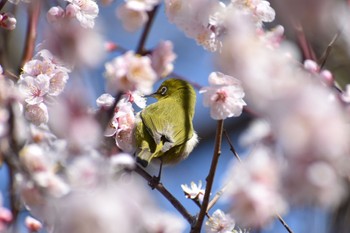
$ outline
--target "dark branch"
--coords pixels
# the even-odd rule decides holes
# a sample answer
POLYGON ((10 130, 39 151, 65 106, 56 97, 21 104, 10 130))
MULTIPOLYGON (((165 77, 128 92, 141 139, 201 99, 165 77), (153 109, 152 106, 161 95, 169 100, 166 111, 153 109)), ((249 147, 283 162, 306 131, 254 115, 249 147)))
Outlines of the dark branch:
POLYGON ((8 0, 2 0, 0 3, 0 9, 1 11, 6 4, 8 0))
MULTIPOLYGON (((194 222, 194 217, 188 213, 188 212, 182 204, 165 188, 162 183, 158 182, 158 183, 154 185, 154 188, 160 192, 165 198, 169 200, 169 201, 189 223, 189 224, 193 224, 194 222)), ((151 182, 153 178, 153 177, 137 165, 134 171, 144 178, 146 180, 149 182, 151 182)))
POLYGON ((149 18, 147 23, 143 31, 139 42, 138 45, 136 52, 138 54, 143 55, 143 54, 145 51, 145 44, 149 34, 151 28, 157 11, 160 5, 158 5, 154 7, 152 11, 148 12, 148 18, 149 18))
POLYGON ((19 71, 20 73, 21 69, 27 61, 28 62, 33 56, 35 47, 35 43, 37 34, 37 28, 40 14, 41 6, 40 7, 41 1, 32 1, 28 7, 28 17, 29 15, 25 44, 24 52, 22 57, 21 64, 19 71))
POLYGON ((191 229, 191 233, 199 233, 201 230, 205 215, 206 215, 209 202, 209 199, 212 188, 213 183, 220 154, 221 154, 221 148, 223 129, 223 125, 224 121, 223 120, 219 120, 217 124, 217 128, 216 135, 214 152, 209 173, 206 179, 206 183, 207 182, 204 196, 202 204, 202 207, 198 216, 198 218, 195 224, 191 229))

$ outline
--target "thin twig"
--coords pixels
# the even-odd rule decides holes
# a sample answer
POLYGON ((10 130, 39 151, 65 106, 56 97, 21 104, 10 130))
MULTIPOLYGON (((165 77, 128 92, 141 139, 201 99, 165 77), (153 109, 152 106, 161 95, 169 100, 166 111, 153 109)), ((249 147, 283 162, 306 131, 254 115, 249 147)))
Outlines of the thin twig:
POLYGON ((298 42, 303 54, 305 59, 310 59, 316 61, 316 57, 314 52, 310 44, 306 38, 302 25, 298 22, 294 21, 293 24, 294 29, 296 33, 298 42))
POLYGON ((329 44, 328 45, 326 49, 319 60, 320 68, 321 69, 323 68, 332 49, 334 44, 340 35, 341 33, 340 29, 333 37, 329 44))
POLYGON ((239 162, 241 162, 241 161, 240 157, 236 151, 230 138, 226 130, 224 130, 225 137, 229 144, 231 152, 232 152, 239 162))
POLYGON ((28 7, 28 17, 29 15, 28 24, 24 51, 21 62, 21 66, 19 70, 23 67, 26 62, 30 60, 33 56, 35 47, 35 43, 37 34, 37 28, 40 14, 41 6, 41 1, 32 1, 28 7))
POLYGON ((212 189, 214 179, 219 158, 219 157, 221 153, 221 149, 223 130, 224 121, 223 120, 219 120, 217 124, 217 129, 216 133, 215 146, 212 160, 211 165, 206 181, 207 182, 204 196, 201 209, 196 222, 193 226, 191 230, 191 233, 199 233, 201 230, 205 215, 206 215, 209 202, 210 193, 212 189))
POLYGON ((289 233, 293 233, 293 232, 289 226, 288 225, 279 214, 276 214, 276 216, 278 219, 286 229, 289 233))
MULTIPOLYGON (((193 224, 194 220, 194 217, 191 215, 189 213, 181 203, 164 187, 162 183, 158 182, 154 187, 156 189, 170 202, 189 223, 189 224, 193 224)), ((137 165, 134 171, 137 173, 149 182, 151 182, 153 178, 153 177, 144 170, 137 165)))
POLYGON ((2 0, 0 3, 0 9, 1 11, 6 4, 8 0, 2 0))
MULTIPOLYGON (((235 156, 241 164, 241 162, 242 162, 239 156, 234 148, 234 147, 225 129, 225 135, 228 142, 230 146, 230 149, 235 156)), ((226 189, 228 187, 229 183, 228 183, 221 189, 213 199, 214 200, 210 201, 215 203, 209 203, 213 205, 209 206, 211 207, 218 201, 215 199, 219 199, 222 194, 226 189), (218 195, 219 194, 221 195, 218 195)), ((286 229, 289 233, 293 233, 293 232, 286 222, 283 219, 279 214, 275 214, 276 218, 278 218, 278 219, 286 229)))
POLYGON ((137 48, 136 53, 142 55, 143 55, 145 48, 145 44, 147 39, 155 17, 156 13, 159 8, 160 5, 158 5, 154 7, 152 11, 148 12, 148 18, 149 18, 147 22, 146 26, 145 26, 143 31, 139 42, 137 48))
POLYGON ((209 203, 207 208, 207 212, 214 206, 226 190, 228 188, 229 184, 229 183, 225 185, 220 189, 222 190, 218 191, 209 203))
MULTIPOLYGON (((222 187, 220 191, 218 191, 209 203, 207 209, 208 212, 216 203, 220 198, 224 192, 225 192, 229 185, 229 183, 228 183, 222 187)), ((231 152, 233 153, 239 162, 241 162, 240 156, 239 156, 234 147, 233 144, 230 139, 228 134, 226 130, 224 128, 224 133, 225 137, 229 144, 231 152)))

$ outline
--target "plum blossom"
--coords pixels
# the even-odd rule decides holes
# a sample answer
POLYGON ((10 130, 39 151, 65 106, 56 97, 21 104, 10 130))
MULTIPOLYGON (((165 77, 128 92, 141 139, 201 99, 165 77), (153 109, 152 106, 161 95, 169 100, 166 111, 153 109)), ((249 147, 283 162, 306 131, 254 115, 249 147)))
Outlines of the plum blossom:
POLYGON ((93 28, 95 24, 95 18, 98 16, 99 10, 97 3, 93 0, 65 0, 70 3, 68 5, 66 8, 66 14, 72 17, 76 17, 82 27, 87 28, 93 28))
POLYGON ((98 107, 103 108, 107 108, 112 107, 115 101, 115 98, 111 95, 107 93, 105 93, 103 94, 97 98, 96 103, 98 107))
POLYGON ((6 232, 7 227, 11 222, 13 217, 11 211, 4 207, 3 206, 3 201, 1 193, 0 194, 0 232, 6 232))
POLYGON ((117 16, 122 22, 124 29, 130 32, 133 32, 137 30, 143 26, 147 21, 148 20, 148 16, 146 11, 140 11, 128 8, 126 4, 123 4, 117 8, 116 13, 117 16))
POLYGON ((136 165, 135 160, 130 154, 124 153, 119 153, 111 156, 110 161, 112 168, 115 171, 119 171, 126 168, 129 169, 134 169, 136 165))
POLYGON ((233 218, 229 215, 224 213, 222 210, 218 209, 217 209, 212 215, 206 223, 206 232, 211 233, 230 233, 234 232, 235 224, 235 222, 233 218))
POLYGON ((144 25, 148 20, 148 16, 147 12, 152 10, 160 1, 158 0, 126 0, 124 4, 120 5, 117 9, 116 13, 118 18, 122 21, 123 26, 127 31, 131 32, 135 31, 144 25))
POLYGON ((280 193, 280 189, 279 170, 276 162, 271 156, 272 152, 268 147, 260 146, 254 149, 247 159, 240 163, 233 165, 226 177, 228 187, 224 195, 230 201, 231 207, 231 214, 240 226, 249 227, 261 227, 273 220, 275 214, 282 214, 286 211, 287 205, 280 193))
POLYGON ((23 187, 30 184, 32 182, 34 182, 34 188, 40 188, 44 189, 47 194, 53 197, 61 197, 69 192, 69 188, 67 184, 55 173, 55 160, 52 151, 49 151, 49 148, 44 148, 36 144, 27 144, 20 152, 20 161, 21 163, 31 175, 31 180, 22 179, 19 181, 23 187))
POLYGON ((33 105, 41 103, 44 101, 44 96, 48 95, 50 82, 50 77, 44 74, 39 74, 39 75, 35 77, 29 76, 23 76, 23 77, 18 83, 20 91, 24 94, 25 101, 30 105, 33 105))
POLYGON ((153 9, 158 3, 159 5, 160 0, 126 0, 126 6, 127 8, 132 9, 138 11, 149 11, 153 9))
POLYGON ((165 77, 170 74, 173 70, 174 66, 173 65, 174 60, 176 59, 176 55, 173 51, 173 45, 171 41, 161 41, 153 51, 152 50, 151 57, 151 61, 152 67, 159 77, 165 77))
POLYGON ((24 65, 22 71, 23 71, 17 84, 20 91, 25 101, 25 107, 24 105, 26 119, 37 125, 48 122, 49 117, 46 102, 50 100, 54 96, 58 96, 64 89, 66 83, 69 78, 68 73, 71 71, 61 64, 49 51, 44 49, 39 51, 33 58, 24 65))
POLYGON ((109 91, 114 93, 120 91, 132 91, 137 90, 144 94, 149 94, 152 92, 153 84, 157 81, 157 76, 151 66, 151 61, 149 57, 145 56, 140 56, 136 55, 133 51, 129 51, 123 55, 117 57, 111 61, 105 64, 105 76, 107 80, 107 88, 109 91))
POLYGON ((231 4, 238 9, 246 14, 249 14, 253 19, 259 28, 260 27, 261 27, 263 22, 272 22, 275 18, 275 12, 273 8, 271 7, 269 2, 265 0, 254 0, 250 1, 242 0, 231 0, 231 4))
POLYGON ((215 16, 219 16, 224 8, 225 10, 225 6, 222 2, 209 0, 197 0, 193 1, 179 0, 166 0, 165 3, 166 11, 169 21, 173 23, 182 30, 184 31, 185 35, 191 38, 195 39, 198 44, 203 46, 206 49, 210 51, 215 51, 218 49, 220 42, 218 38, 220 35, 220 26, 215 16), (214 26, 212 25, 215 24, 215 31, 209 26, 214 26))
POLYGON ((145 229, 149 232, 156 232, 171 233, 184 232, 186 227, 186 225, 185 221, 181 218, 173 214, 162 211, 156 210, 150 210, 149 214, 144 212, 143 221, 144 219, 145 229))
POLYGON ((203 94, 203 102, 204 106, 211 108, 211 117, 216 120, 221 119, 225 119, 229 117, 235 117, 239 116, 242 112, 243 107, 247 104, 243 101, 244 93, 243 89, 241 86, 240 81, 232 77, 219 72, 212 72, 209 76, 209 82, 210 86, 202 88, 199 93, 203 94))
POLYGON ((64 18, 66 13, 65 14, 65 10, 59 6, 53 6, 55 7, 51 7, 47 13, 46 17, 48 21, 49 22, 51 23, 59 21, 59 20, 64 18))
POLYGON ((182 184, 181 187, 183 191, 185 194, 186 198, 194 199, 195 200, 199 199, 200 201, 203 197, 205 192, 205 189, 202 189, 202 181, 200 180, 198 184, 198 186, 195 182, 191 182, 190 188, 187 184, 182 184))
POLYGON ((17 21, 14 15, 8 12, 4 13, 1 13, 0 16, 0 27, 1 27, 8 30, 13 30, 17 27, 16 26, 17 21))
POLYGON ((334 79, 332 74, 329 70, 325 69, 321 69, 318 64, 314 61, 309 59, 306 59, 304 62, 304 68, 312 74, 320 77, 321 81, 326 84, 326 85, 331 86, 334 84, 334 79))
POLYGON ((124 98, 119 101, 117 106, 113 117, 110 123, 105 132, 105 136, 109 137, 114 136, 116 141, 116 145, 125 152, 132 153, 135 149, 135 144, 133 135, 133 131, 135 124, 135 117, 134 110, 130 101, 124 98))
POLYGON ((85 28, 76 23, 72 18, 68 17, 67 12, 56 13, 59 15, 54 15, 55 11, 52 15, 47 17, 51 23, 49 28, 48 26, 44 33, 45 41, 42 46, 50 51, 54 56, 58 58, 66 64, 68 64, 72 67, 80 65, 85 65, 93 67, 99 64, 105 55, 104 42, 102 35, 96 30, 89 27, 85 28))
POLYGON ((41 222, 34 218, 30 216, 27 216, 25 219, 25 225, 30 232, 39 232, 42 228, 43 226, 41 222))

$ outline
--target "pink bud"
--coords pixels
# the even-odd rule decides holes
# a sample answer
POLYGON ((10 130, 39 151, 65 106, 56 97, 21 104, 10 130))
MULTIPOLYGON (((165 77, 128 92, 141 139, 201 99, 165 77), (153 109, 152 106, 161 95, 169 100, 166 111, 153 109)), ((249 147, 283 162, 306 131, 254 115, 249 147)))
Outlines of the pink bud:
POLYGON ((42 229, 42 224, 37 220, 29 216, 28 215, 25 219, 25 224, 29 231, 33 232, 37 232, 42 229))
POLYGON ((324 83, 329 86, 332 86, 334 83, 334 79, 332 73, 328 70, 322 70, 320 73, 321 78, 324 83))
POLYGON ((12 214, 8 209, 1 207, 0 208, 0 222, 5 223, 6 223, 6 224, 11 222, 12 220, 12 214))
POLYGON ((0 26, 6 29, 10 30, 14 30, 16 27, 16 21, 17 23, 15 16, 8 12, 6 13, 2 13, 2 17, 0 22, 0 26))
POLYGON ((50 23, 55 22, 60 19, 64 18, 65 14, 64 10, 59 6, 54 6, 56 7, 51 7, 47 13, 47 19, 50 23))
POLYGON ((113 43, 115 42, 108 41, 106 43, 105 41, 105 46, 104 46, 106 51, 109 52, 115 51, 118 47, 117 44, 113 43))
POLYGON ((79 10, 78 8, 77 10, 77 6, 72 4, 68 4, 70 5, 67 5, 66 10, 66 15, 70 17, 75 17, 77 13, 79 10))
POLYGON ((319 71, 319 67, 317 63, 315 61, 307 59, 307 60, 304 61, 304 68, 312 73, 318 73, 319 71))

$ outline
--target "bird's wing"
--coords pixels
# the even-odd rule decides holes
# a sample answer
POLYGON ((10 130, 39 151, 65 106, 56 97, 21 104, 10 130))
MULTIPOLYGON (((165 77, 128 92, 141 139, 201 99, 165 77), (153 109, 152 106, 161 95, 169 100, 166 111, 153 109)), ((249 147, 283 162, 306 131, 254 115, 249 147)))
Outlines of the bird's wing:
POLYGON ((184 109, 179 106, 174 106, 178 103, 168 103, 164 99, 162 104, 166 104, 166 108, 159 108, 160 105, 156 104, 151 105, 142 112, 141 115, 142 121, 145 126, 157 145, 157 147, 162 144, 161 149, 164 152, 170 149, 175 146, 182 144, 189 139, 193 135, 189 135, 192 126, 184 109))

